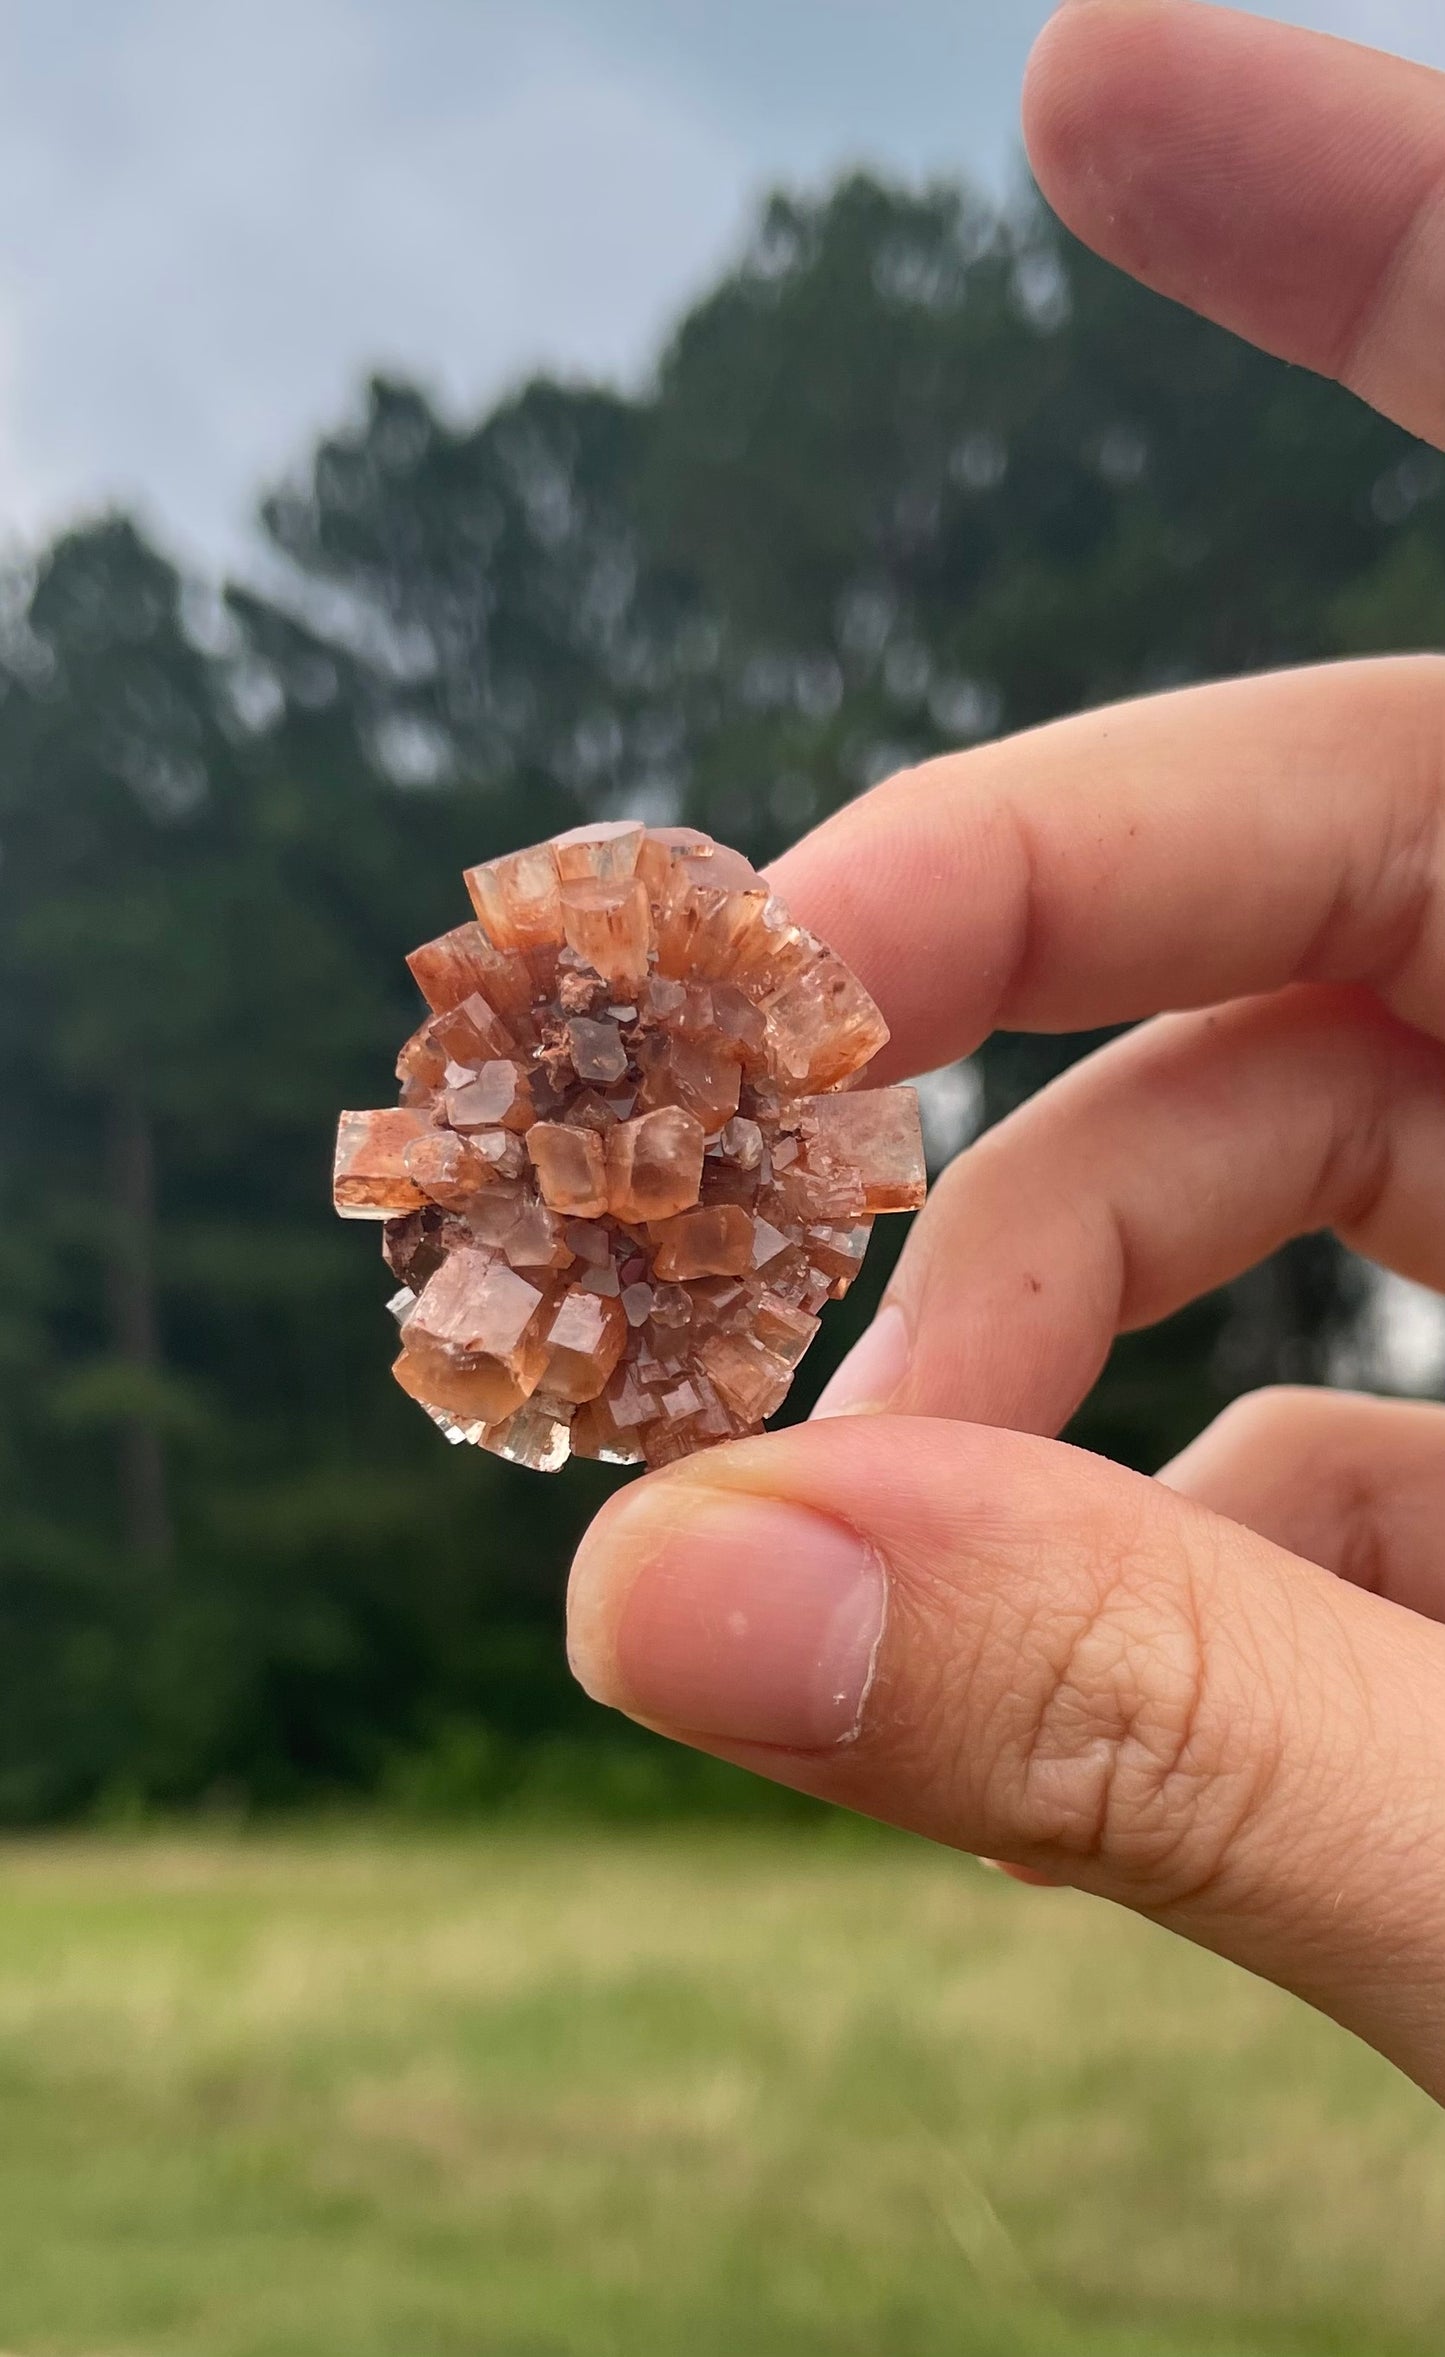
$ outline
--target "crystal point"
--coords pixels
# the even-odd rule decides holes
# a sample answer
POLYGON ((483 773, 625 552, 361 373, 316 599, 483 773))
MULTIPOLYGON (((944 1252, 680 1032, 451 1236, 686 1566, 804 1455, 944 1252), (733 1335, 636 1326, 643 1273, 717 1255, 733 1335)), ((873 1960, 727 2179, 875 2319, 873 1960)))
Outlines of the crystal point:
POLYGON ((451 1252, 427 1283, 408 1319, 407 1347, 430 1346, 458 1366, 491 1359, 523 1382, 536 1357, 535 1336, 528 1340, 545 1296, 539 1287, 523 1279, 489 1248, 472 1246, 451 1252))
POLYGON ((660 1279, 673 1282, 713 1275, 735 1275, 752 1268, 754 1223, 745 1210, 732 1204, 686 1211, 653 1227, 653 1270, 660 1279))
POLYGON ((600 1395, 623 1353, 629 1328, 620 1300, 604 1298, 579 1286, 565 1293, 547 1330, 548 1356, 544 1378, 548 1391, 577 1405, 600 1395))
POLYGON ((551 844, 541 844, 465 871, 464 879, 486 936, 497 951, 516 952, 560 946, 563 938, 560 903, 560 879, 551 844))
POLYGON ((653 937, 651 909, 644 881, 635 875, 623 878, 586 877, 566 883, 561 889, 561 914, 567 942, 575 954, 612 986, 639 984, 646 978, 653 937))
POLYGON ((606 1164, 602 1138, 591 1128, 550 1122, 534 1124, 525 1137, 526 1149, 537 1172, 537 1181, 544 1202, 554 1211, 590 1220, 607 1209, 606 1164))
POLYGON ((693 1115, 679 1108, 664 1107, 619 1124, 608 1136, 606 1151, 608 1208, 620 1222, 642 1224, 667 1218, 697 1203, 701 1181, 705 1133, 693 1115))
POLYGON ((397 1108, 342 1113, 339 1120, 333 1182, 334 1207, 343 1219, 388 1219, 420 1208, 428 1196, 407 1168, 407 1153, 431 1127, 424 1114, 413 1108, 397 1108))
POLYGON ((861 1197, 860 1208, 870 1214, 918 1208, 926 1198, 927 1180, 918 1099, 912 1088, 891 1089, 826 1095, 802 1103, 803 1167, 820 1178, 852 1178, 861 1197))
POLYGON ((446 1117, 451 1129, 463 1133, 500 1128, 525 1132, 533 1123, 535 1108, 525 1068, 508 1058, 485 1061, 477 1071, 446 1091, 446 1117))

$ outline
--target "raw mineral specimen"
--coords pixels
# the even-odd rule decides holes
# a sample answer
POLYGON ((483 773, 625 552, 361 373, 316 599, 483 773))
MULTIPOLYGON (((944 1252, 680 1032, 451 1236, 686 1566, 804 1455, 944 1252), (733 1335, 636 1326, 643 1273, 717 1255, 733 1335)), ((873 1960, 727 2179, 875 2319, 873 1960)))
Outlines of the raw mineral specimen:
POLYGON ((556 1470, 570 1453, 655 1466, 756 1429, 781 1405, 826 1300, 843 1295, 862 1261, 873 1214, 918 1206, 926 1184, 916 1096, 910 1089, 851 1090, 888 1035, 879 1011, 843 962, 792 920, 744 858, 694 831, 620 823, 583 828, 467 872, 477 919, 414 951, 408 962, 430 1011, 399 1056, 400 1105, 340 1116, 333 1199, 341 1217, 382 1220, 403 1346, 394 1375, 447 1435, 541 1470, 556 1470))

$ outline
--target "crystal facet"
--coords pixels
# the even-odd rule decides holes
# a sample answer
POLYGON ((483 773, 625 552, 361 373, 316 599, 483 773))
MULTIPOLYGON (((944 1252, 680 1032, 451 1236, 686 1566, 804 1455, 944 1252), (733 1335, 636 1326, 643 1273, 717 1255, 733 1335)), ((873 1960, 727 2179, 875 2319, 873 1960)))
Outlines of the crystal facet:
POLYGON ((698 1201, 704 1150, 704 1133, 693 1115, 669 1106, 620 1123, 608 1135, 606 1150, 608 1209, 622 1223, 643 1223, 664 1219, 687 1208, 698 1201))
POLYGON ((693 830, 622 821, 588 826, 466 872, 477 918, 413 952, 409 963, 430 1011, 398 1057, 401 1105, 340 1117, 333 1199, 342 1217, 382 1220, 403 1350, 393 1372, 450 1442, 477 1443, 517 1464, 554 1471, 572 1454, 658 1465, 755 1429, 780 1406, 826 1301, 844 1293, 861 1263, 873 1214, 921 1204, 926 1184, 914 1092, 850 1086, 888 1036, 880 1013, 849 969, 780 907, 746 859, 693 830))
POLYGON ((544 1201, 554 1210, 585 1219, 599 1218, 608 1208, 605 1153, 601 1137, 591 1127, 572 1127, 560 1122, 536 1123, 527 1133, 526 1146, 536 1170, 538 1186, 544 1201))
POLYGON ((333 1184, 334 1207, 343 1219, 389 1219, 422 1207, 428 1196, 407 1167, 407 1153, 430 1128, 426 1115, 409 1107, 342 1113, 339 1121, 333 1184))

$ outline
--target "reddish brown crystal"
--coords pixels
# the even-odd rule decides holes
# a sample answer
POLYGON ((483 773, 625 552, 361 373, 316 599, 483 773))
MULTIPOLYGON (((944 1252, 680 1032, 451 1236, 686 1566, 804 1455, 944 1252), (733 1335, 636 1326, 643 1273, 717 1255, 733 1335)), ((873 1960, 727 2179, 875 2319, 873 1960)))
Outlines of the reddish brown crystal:
POLYGON ((406 1321, 405 1333, 409 1348, 419 1343, 433 1348, 459 1367, 490 1360, 503 1368, 527 1391, 534 1388, 546 1359, 537 1318, 545 1299, 543 1291, 511 1270, 503 1258, 484 1246, 469 1246, 452 1251, 429 1280, 406 1321))
POLYGON ((563 884, 589 879, 605 882, 623 881, 635 874, 647 832, 639 822, 622 821, 580 827, 553 838, 550 848, 558 876, 563 884))
POLYGON ((333 1184, 334 1207, 343 1218, 386 1219, 418 1209, 428 1198, 407 1167, 408 1151, 431 1127, 425 1114, 409 1107, 342 1113, 339 1122, 333 1184))
POLYGON ((548 1356, 544 1378, 547 1389, 561 1399, 579 1404, 600 1395, 624 1351, 628 1325, 619 1300, 601 1297, 579 1286, 568 1290, 559 1303, 547 1331, 548 1356))
POLYGON ((626 1078, 629 1058, 617 1021, 594 1021, 578 1015, 566 1024, 566 1039, 572 1067, 579 1079, 596 1084, 616 1083, 626 1078))
POLYGON ((524 1067, 510 1059, 484 1061, 478 1069, 448 1066, 448 1079, 455 1071, 459 1078, 445 1093, 446 1119, 452 1130, 463 1133, 500 1128, 526 1133, 532 1126, 537 1113, 524 1067))
POLYGON ((443 1352, 419 1342, 406 1348, 394 1364, 393 1373, 400 1386, 421 1404, 467 1419, 492 1424, 510 1415, 523 1402, 523 1389, 496 1361, 482 1360, 473 1365, 458 1365, 443 1352))
POLYGON ((769 1350, 752 1334, 721 1330, 705 1336, 699 1346, 699 1359, 723 1399, 747 1425, 757 1425, 781 1405, 791 1382, 792 1366, 769 1350))
POLYGON ((402 1104, 430 1104, 433 1094, 442 1084, 448 1060, 447 1052, 435 1036, 433 1027, 439 1018, 430 1016, 404 1044, 397 1058, 396 1075, 402 1086, 402 1104))
POLYGON ((543 1199, 550 1208, 585 1220, 599 1217, 608 1207, 604 1149, 601 1137, 590 1127, 545 1122, 535 1124, 527 1133, 526 1146, 536 1170, 537 1182, 543 1199))
POLYGON ((715 1137, 737 1112, 742 1081, 742 1058, 736 1042, 715 1031, 703 1040, 657 1032, 640 1041, 637 1060, 641 1078, 640 1102, 647 1106, 678 1105, 695 1116, 707 1137, 715 1137))
POLYGON ((688 1211, 653 1226, 653 1274, 664 1281, 679 1281, 714 1275, 736 1275, 751 1269, 755 1222, 741 1206, 727 1204, 688 1211))
POLYGON ((531 1001, 532 983, 529 971, 495 950, 478 924, 466 924, 416 949, 406 961, 428 1004, 438 1013, 450 1012, 475 995, 502 1008, 523 1008, 531 1001))
POLYGON ((856 1072, 885 1044, 889 1033, 876 1006, 842 962, 826 952, 763 1001, 780 1085, 790 1091, 809 1092, 833 1087, 856 1072))
POLYGON ((515 1051, 514 1037, 481 992, 474 992, 449 1011, 433 1017, 428 1029, 435 1044, 449 1063, 472 1068, 490 1058, 509 1058, 515 1051))
POLYGON ((398 1057, 401 1106, 341 1117, 334 1198, 343 1216, 383 1219, 404 1347, 394 1373, 450 1439, 480 1443, 515 1462, 550 1471, 572 1453, 657 1465, 756 1428, 780 1406, 825 1301, 845 1291, 862 1259, 872 1215, 923 1200, 922 1149, 912 1091, 847 1089, 888 1034, 877 1009, 847 968, 787 914, 744 859, 700 833, 620 822, 590 826, 467 872, 477 920, 422 946, 408 961, 431 1011, 398 1057))
POLYGON ((467 871, 464 878, 486 936, 499 951, 522 951, 559 946, 563 937, 557 865, 550 845, 542 844, 467 871))
POLYGON ((610 985, 624 988, 644 982, 654 944, 651 911, 645 884, 636 875, 623 878, 583 878, 561 886, 561 917, 568 945, 579 959, 590 966, 610 985))
POLYGON ((492 1166, 477 1153, 468 1141, 448 1130, 429 1128, 405 1147, 404 1162, 406 1174, 428 1199, 450 1210, 463 1210, 493 1176, 492 1166))
POLYGON ((668 1218, 698 1201, 706 1135, 693 1114, 669 1106, 618 1124, 608 1135, 606 1146, 608 1209, 622 1223, 645 1223, 668 1218))
POLYGON ((528 1201, 522 1204, 504 1224, 499 1222, 501 1247, 510 1267, 527 1271, 539 1269, 550 1271, 570 1269, 575 1256, 563 1236, 561 1219, 545 1203, 528 1201))
POLYGON ((848 1206, 871 1214, 917 1208, 926 1194, 926 1170, 917 1096, 911 1088, 893 1088, 856 1094, 822 1095, 801 1103, 802 1166, 820 1183, 833 1182, 835 1192, 849 1196, 848 1206))

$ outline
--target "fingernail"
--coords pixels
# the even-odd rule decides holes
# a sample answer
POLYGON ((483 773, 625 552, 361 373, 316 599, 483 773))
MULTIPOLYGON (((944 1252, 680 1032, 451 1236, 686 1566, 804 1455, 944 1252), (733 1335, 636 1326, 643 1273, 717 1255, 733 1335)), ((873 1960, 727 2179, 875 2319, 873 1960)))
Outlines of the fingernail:
POLYGON ((612 1510, 585 1540, 574 1565, 569 1593, 569 1656, 575 1675, 594 1699, 676 1731, 808 1751, 828 1749, 856 1735, 871 1684, 885 1617, 887 1585, 883 1564, 869 1546, 841 1524, 780 1500, 696 1490, 681 1481, 665 1483, 612 1510))
POLYGON ((885 1306, 833 1374, 812 1411, 813 1419, 883 1408, 900 1389, 907 1372, 910 1346, 907 1327, 901 1310, 893 1304, 885 1306))
POLYGON ((1036 1869, 989 1857, 979 1856, 977 1862, 990 1871, 1030 1887, 1045 1888, 1059 1887, 1057 1878, 1036 1869))

